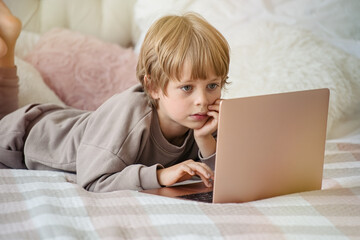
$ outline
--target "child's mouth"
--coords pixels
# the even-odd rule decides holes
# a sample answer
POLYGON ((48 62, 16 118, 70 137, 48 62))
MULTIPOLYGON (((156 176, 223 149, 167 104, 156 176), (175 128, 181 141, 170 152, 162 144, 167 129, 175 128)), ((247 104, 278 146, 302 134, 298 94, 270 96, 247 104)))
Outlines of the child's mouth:
POLYGON ((205 113, 199 113, 191 115, 191 119, 192 118, 197 121, 202 121, 206 119, 207 117, 208 119, 208 115, 205 113))

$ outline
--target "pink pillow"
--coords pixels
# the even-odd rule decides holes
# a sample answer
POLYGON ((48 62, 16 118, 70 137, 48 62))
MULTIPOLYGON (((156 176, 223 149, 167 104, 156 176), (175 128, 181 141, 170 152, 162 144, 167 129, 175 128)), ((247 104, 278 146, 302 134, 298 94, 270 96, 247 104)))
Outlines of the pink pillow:
POLYGON ((24 58, 33 65, 41 74, 45 82, 59 97, 65 104, 80 109, 93 110, 100 106, 103 102, 113 95, 124 90, 137 83, 135 71, 137 62, 137 56, 131 48, 126 49, 112 43, 107 43, 93 37, 65 29, 53 29, 42 36, 32 51, 24 58))

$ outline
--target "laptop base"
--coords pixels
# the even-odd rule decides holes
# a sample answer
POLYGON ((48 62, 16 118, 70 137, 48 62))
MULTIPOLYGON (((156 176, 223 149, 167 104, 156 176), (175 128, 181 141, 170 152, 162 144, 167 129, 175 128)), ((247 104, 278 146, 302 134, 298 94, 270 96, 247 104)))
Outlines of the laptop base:
POLYGON ((152 194, 162 196, 174 198, 186 199, 191 200, 197 200, 195 199, 190 199, 187 196, 200 193, 206 193, 214 191, 212 187, 206 187, 203 182, 194 181, 196 182, 192 183, 191 183, 180 185, 166 187, 154 189, 144 190, 140 192, 145 193, 152 194))

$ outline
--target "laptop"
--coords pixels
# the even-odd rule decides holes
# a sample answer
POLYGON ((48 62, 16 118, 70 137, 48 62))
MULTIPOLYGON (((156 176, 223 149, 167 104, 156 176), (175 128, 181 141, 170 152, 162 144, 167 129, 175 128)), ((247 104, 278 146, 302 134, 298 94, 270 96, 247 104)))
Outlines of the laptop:
POLYGON ((239 203, 253 201, 288 194, 321 189, 322 181, 329 100, 329 89, 309 90, 221 100, 220 104, 218 130, 217 135, 217 148, 213 188, 207 188, 202 182, 142 191, 142 192, 166 196, 193 200, 208 201, 215 203, 239 203))

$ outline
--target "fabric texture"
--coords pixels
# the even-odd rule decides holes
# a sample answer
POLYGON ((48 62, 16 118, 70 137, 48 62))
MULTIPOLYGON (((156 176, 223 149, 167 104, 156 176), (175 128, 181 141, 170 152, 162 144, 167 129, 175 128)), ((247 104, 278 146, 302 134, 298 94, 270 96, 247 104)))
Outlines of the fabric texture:
POLYGON ((17 67, 18 71, 17 71, 19 78, 19 85, 18 106, 22 107, 29 104, 40 103, 51 103, 56 104, 61 106, 65 106, 65 104, 55 93, 44 81, 40 73, 36 68, 26 61, 25 61, 18 57, 15 57, 15 63, 17 67))
POLYGON ((52 103, 63 106, 65 105, 54 92, 45 84, 41 75, 39 71, 33 66, 28 62, 23 59, 34 47, 40 38, 39 34, 34 33, 22 30, 16 44, 15 53, 15 63, 17 67, 17 73, 19 77, 19 85, 18 104, 19 108, 29 104, 40 103, 52 103))
POLYGON ((128 190, 109 193, 100 193, 96 194, 85 191, 74 183, 74 175, 56 172, 23 170, 0 170, 0 239, 25 239, 49 238, 92 239, 271 239, 360 239, 360 215, 360 143, 345 142, 327 142, 326 147, 323 186, 322 190, 293 194, 240 204, 212 204, 162 197, 128 190))
POLYGON ((116 93, 121 92, 137 83, 135 72, 137 61, 137 56, 131 48, 124 48, 112 43, 107 43, 96 38, 65 29, 58 28, 48 32, 41 37, 35 46, 24 59, 30 63, 40 72, 45 82, 57 95, 65 104, 79 109, 94 110, 110 97, 116 93))
POLYGON ((305 30, 294 28, 284 25, 260 22, 256 24, 246 25, 236 28, 241 36, 232 38, 232 46, 229 79, 231 83, 223 95, 224 98, 242 97, 283 92, 323 88, 329 88, 330 96, 327 138, 331 139, 340 137, 348 134, 360 127, 360 121, 353 121, 360 118, 360 60, 323 41, 310 32, 305 30))

